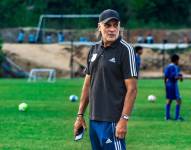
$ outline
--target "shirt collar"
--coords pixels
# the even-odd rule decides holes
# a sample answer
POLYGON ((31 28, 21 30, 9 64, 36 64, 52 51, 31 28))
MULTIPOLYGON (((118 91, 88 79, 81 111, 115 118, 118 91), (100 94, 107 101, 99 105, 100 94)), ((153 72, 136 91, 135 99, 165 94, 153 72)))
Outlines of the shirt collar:
POLYGON ((104 47, 103 42, 102 40, 101 43, 101 47, 104 48, 113 48, 118 47, 116 46, 120 43, 121 37, 120 35, 110 46, 106 47, 104 47))

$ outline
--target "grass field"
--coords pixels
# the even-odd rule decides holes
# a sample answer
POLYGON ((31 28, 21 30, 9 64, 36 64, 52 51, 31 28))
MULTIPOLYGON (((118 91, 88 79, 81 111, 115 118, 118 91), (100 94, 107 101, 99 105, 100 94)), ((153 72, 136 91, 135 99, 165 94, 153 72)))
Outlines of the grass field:
MULTIPOLYGON (((33 83, 27 83, 26 80, 20 80, 0 79, 0 150, 91 150, 88 134, 88 130, 85 134, 84 139, 78 142, 73 142, 73 124, 75 119, 79 101, 73 103, 69 101, 68 97, 72 94, 80 95, 83 79, 76 79, 72 80, 66 79, 59 80, 55 83, 48 83, 44 81, 33 83), (18 112, 18 104, 25 101, 29 106, 29 110, 26 112, 18 112)), ((162 80, 143 80, 139 80, 139 89, 136 102, 129 125, 127 140, 127 150, 190 150, 191 148, 191 80, 186 80, 180 84, 180 91, 183 99, 182 114, 185 119, 185 122, 165 121, 164 118, 164 108, 165 104, 164 87, 162 80), (148 94, 153 94, 157 96, 157 101, 154 103, 148 103, 147 98, 148 94)), ((172 114, 174 115, 175 102, 173 104, 172 114)), ((88 123, 88 115, 85 116, 88 123)))

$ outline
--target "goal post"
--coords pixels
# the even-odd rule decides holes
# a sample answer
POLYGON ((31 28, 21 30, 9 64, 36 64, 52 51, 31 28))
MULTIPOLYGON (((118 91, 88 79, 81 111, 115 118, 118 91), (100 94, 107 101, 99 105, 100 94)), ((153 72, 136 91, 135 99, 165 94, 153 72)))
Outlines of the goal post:
POLYGON ((80 68, 74 66, 75 64, 74 58, 73 58, 76 52, 76 47, 78 47, 82 45, 86 45, 90 46, 94 44, 97 40, 97 24, 99 16, 99 14, 45 14, 40 16, 37 28, 36 33, 35 39, 37 43, 44 43, 49 44, 56 43, 62 45, 69 45, 70 48, 65 49, 70 53, 70 60, 69 64, 70 70, 70 76, 71 78, 75 77, 75 72, 80 71, 76 68, 80 68), (61 34, 63 38, 64 36, 64 40, 60 40, 58 39, 61 34), (50 39, 52 40, 47 40, 50 39))
POLYGON ((29 82, 33 82, 37 81, 38 78, 42 78, 43 75, 44 79, 46 77, 48 82, 55 82, 56 80, 56 70, 54 69, 40 68, 35 68, 31 69, 31 70, 29 74, 28 81, 29 82))
MULTIPOLYGON (((36 42, 40 42, 41 41, 40 36, 41 32, 43 32, 42 29, 45 23, 46 19, 64 19, 68 18, 69 19, 88 18, 98 18, 99 16, 99 14, 65 14, 61 15, 57 14, 47 14, 45 15, 41 15, 39 19, 38 25, 36 33, 36 37, 35 38, 36 42)), ((43 33, 42 34, 43 36, 43 33)))

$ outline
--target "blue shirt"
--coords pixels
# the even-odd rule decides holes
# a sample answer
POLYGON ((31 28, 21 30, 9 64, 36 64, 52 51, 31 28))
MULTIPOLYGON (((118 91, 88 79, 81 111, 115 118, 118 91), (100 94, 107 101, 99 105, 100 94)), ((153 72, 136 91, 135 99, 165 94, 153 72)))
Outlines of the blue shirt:
POLYGON ((165 68, 164 73, 166 80, 166 98, 172 100, 174 99, 179 100, 181 99, 181 97, 179 93, 177 78, 178 78, 180 72, 180 68, 178 66, 173 63, 170 64, 165 68))
POLYGON ((62 33, 58 33, 58 42, 64 42, 64 35, 62 33))
POLYGON ((35 43, 35 35, 31 33, 30 35, 29 33, 28 41, 31 43, 35 43))
POLYGON ((176 65, 173 63, 170 64, 165 68, 164 73, 166 79, 167 77, 167 83, 176 83, 177 81, 178 75, 179 77, 180 68, 176 65))
POLYGON ((141 59, 140 55, 136 54, 136 64, 137 72, 139 73, 141 63, 141 59))
POLYGON ((19 32, 18 36, 17 37, 17 42, 23 42, 24 40, 24 35, 25 37, 24 32, 19 32))

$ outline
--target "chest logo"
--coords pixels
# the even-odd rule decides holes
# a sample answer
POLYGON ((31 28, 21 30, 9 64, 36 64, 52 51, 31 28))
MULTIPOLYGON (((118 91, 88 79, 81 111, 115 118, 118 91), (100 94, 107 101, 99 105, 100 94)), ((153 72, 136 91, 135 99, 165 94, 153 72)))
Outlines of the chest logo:
POLYGON ((105 143, 107 144, 112 143, 111 139, 108 138, 105 143))
POLYGON ((93 54, 91 58, 91 62, 95 61, 95 60, 97 56, 97 54, 93 54))
POLYGON ((108 60, 111 61, 109 62, 116 63, 116 61, 114 57, 108 60))

